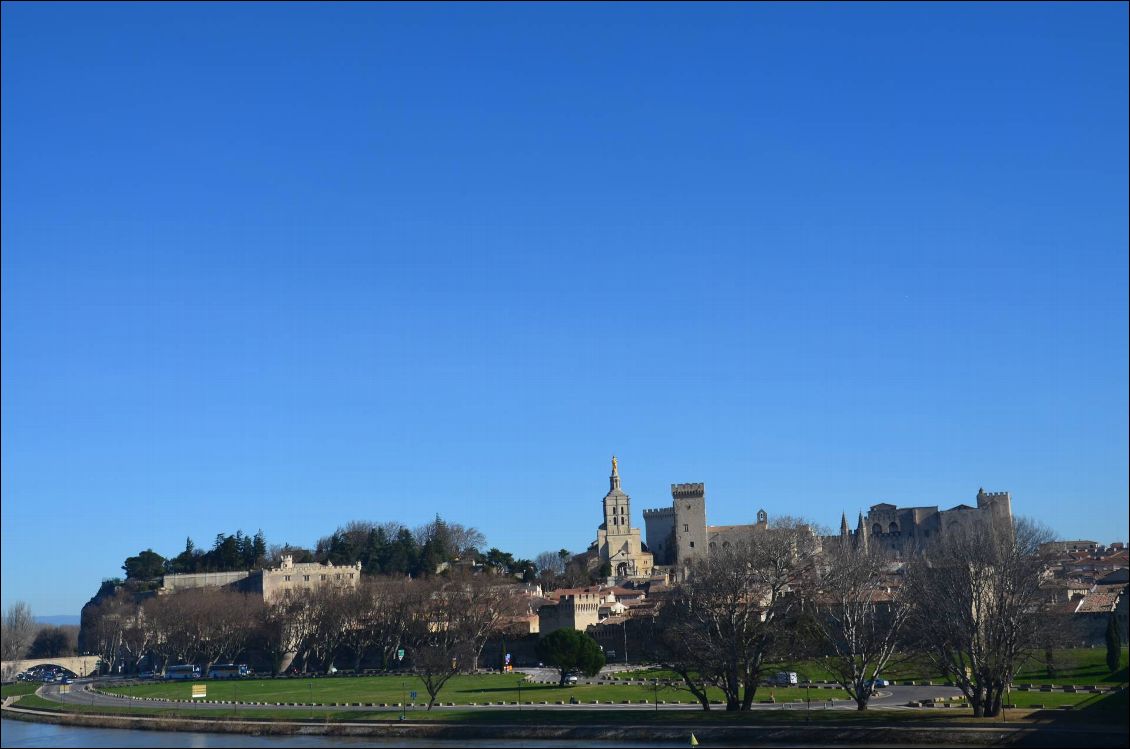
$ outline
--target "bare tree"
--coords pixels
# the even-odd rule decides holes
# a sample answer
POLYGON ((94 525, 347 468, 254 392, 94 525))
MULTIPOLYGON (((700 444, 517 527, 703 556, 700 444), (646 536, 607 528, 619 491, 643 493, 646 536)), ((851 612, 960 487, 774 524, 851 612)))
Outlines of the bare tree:
POLYGON ((255 628, 258 618, 254 600, 246 594, 227 589, 190 589, 185 591, 158 597, 147 602, 144 608, 144 617, 152 623, 154 649, 165 661, 201 663, 206 669, 215 662, 234 660, 245 647, 255 628))
POLYGON ((373 581, 362 579, 356 587, 343 590, 340 599, 340 611, 343 628, 341 645, 352 654, 354 672, 358 672, 365 654, 376 642, 376 628, 370 624, 377 612, 378 602, 376 587, 373 581))
POLYGON ((537 569, 538 580, 545 589, 550 589, 559 577, 565 572, 567 560, 560 552, 545 551, 537 555, 534 561, 537 569))
POLYGON ((470 657, 470 650, 455 621, 455 609, 458 604, 448 596, 442 580, 434 579, 430 581, 416 581, 411 588, 411 615, 406 631, 406 642, 413 671, 422 681, 429 696, 428 711, 432 708, 439 693, 448 680, 458 672, 460 661, 466 662, 470 657))
MULTIPOLYGON (((0 650, 2 650, 2 660, 11 661, 23 658, 33 641, 38 627, 32 614, 30 606, 25 601, 17 601, 10 605, 5 613, 1 624, 2 630, 0 634, 0 650)), ((10 675, 4 673, 5 679, 10 675)))
POLYGON ((123 656, 123 660, 127 661, 127 669, 136 671, 141 659, 151 647, 155 632, 151 624, 146 621, 143 609, 135 606, 133 615, 125 620, 121 638, 121 649, 123 656))
POLYGON ((154 597, 143 604, 144 619, 152 629, 152 648, 160 659, 162 670, 169 665, 187 662, 195 653, 195 633, 193 627, 194 613, 188 590, 181 594, 174 594, 154 597))
POLYGON ((665 664, 682 675, 687 688, 697 695, 704 693, 706 684, 719 688, 725 696, 727 710, 750 710, 766 658, 780 634, 779 621, 792 614, 798 603, 791 586, 798 582, 809 566, 816 548, 816 538, 807 524, 790 518, 781 518, 770 527, 727 542, 690 564, 688 579, 673 593, 663 620, 672 628, 665 664))
POLYGON ((892 585, 891 574, 892 560, 883 550, 857 547, 848 540, 834 541, 824 549, 812 580, 813 585, 808 600, 811 617, 809 621, 832 654, 828 664, 838 683, 856 701, 858 710, 865 710, 872 695, 872 685, 881 675, 898 648, 900 634, 911 610, 901 585, 892 585))
POLYGON ((265 603, 256 608, 258 644, 270 658, 272 666, 272 674, 277 674, 287 668, 309 635, 304 625, 310 620, 302 614, 309 605, 308 597, 304 591, 286 590, 269 603, 265 603))
POLYGON ((354 658, 354 670, 359 669, 365 653, 374 649, 378 651, 382 668, 387 668, 392 661, 403 639, 408 612, 407 581, 401 578, 363 580, 355 590, 348 591, 343 599, 342 608, 344 623, 343 645, 352 651, 354 658))
POLYGON ((677 674, 683 681, 682 689, 690 692, 699 702, 703 709, 709 711, 712 707, 707 690, 711 684, 718 680, 720 673, 711 660, 702 656, 705 650, 714 647, 710 641, 711 632, 694 613, 697 603, 689 586, 682 584, 666 595, 659 608, 652 635, 646 641, 650 657, 677 674))
POLYGON ((204 595, 199 597, 201 605, 198 611, 199 635, 196 651, 206 670, 213 663, 234 661, 244 649, 253 632, 257 617, 255 604, 259 601, 249 594, 227 589, 201 590, 204 595))
POLYGON ((311 592, 312 629, 307 651, 321 664, 323 671, 329 672, 333 667, 333 658, 345 639, 347 620, 345 606, 349 593, 336 586, 324 586, 311 592))
POLYGON ((1040 545, 1053 539, 1050 531, 1022 518, 1009 525, 1004 523, 949 529, 925 553, 908 564, 907 585, 913 607, 911 626, 921 647, 935 665, 963 691, 978 718, 998 716, 1003 694, 1021 663, 1040 645, 1040 628, 1046 603, 1040 587, 1043 564, 1037 554, 1040 545))
POLYGON ((111 673, 115 671, 123 654, 123 647, 127 629, 136 625, 139 609, 131 594, 123 589, 119 589, 111 595, 106 596, 95 605, 84 608, 83 615, 83 630, 86 646, 98 654, 105 670, 111 673))
POLYGON ((489 578, 468 576, 450 579, 436 578, 429 581, 417 581, 412 589, 412 614, 406 633, 412 667, 423 683, 429 695, 428 710, 434 705, 439 693, 450 678, 460 671, 473 671, 488 637, 499 628, 505 618, 519 610, 519 598, 512 595, 514 586, 498 584, 489 578))

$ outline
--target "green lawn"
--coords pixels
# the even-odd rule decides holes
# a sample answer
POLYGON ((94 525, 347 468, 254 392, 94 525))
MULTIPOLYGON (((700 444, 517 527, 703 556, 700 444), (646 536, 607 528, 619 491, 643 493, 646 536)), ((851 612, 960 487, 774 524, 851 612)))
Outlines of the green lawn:
MULTIPOLYGON (((355 703, 393 704, 403 702, 427 703, 427 693, 417 677, 365 676, 366 677, 257 679, 250 680, 179 682, 149 682, 109 688, 111 692, 139 697, 191 699, 191 683, 207 684, 209 700, 238 700, 244 702, 294 702, 310 704, 355 703), (418 692, 414 700, 411 691, 418 692)), ((453 677, 439 694, 439 701, 458 705, 506 702, 513 703, 519 700, 519 681, 522 702, 568 702, 571 697, 588 704, 594 701, 622 703, 629 700, 634 703, 654 700, 693 702, 694 698, 689 692, 675 688, 616 684, 580 685, 569 687, 524 682, 520 675, 473 675, 453 677)), ((757 700, 774 698, 778 701, 806 699, 806 690, 800 688, 772 689, 765 687, 758 691, 757 700)), ((841 690, 812 690, 812 700, 848 698, 841 690)), ((722 700, 721 691, 711 690, 711 699, 722 700)))
POLYGON ((37 683, 25 683, 17 683, 7 684, 0 686, 0 698, 6 698, 10 696, 33 694, 41 684, 37 683))
MULTIPOLYGON (((1053 650, 1054 675, 1048 673, 1043 652, 1025 662, 1014 680, 1016 684, 1098 685, 1126 684, 1128 679, 1126 666, 1111 674, 1106 665, 1106 652, 1103 647, 1053 650)), ((881 677, 896 681, 932 681, 936 683, 944 681, 927 660, 921 657, 899 658, 895 657, 881 677)), ((791 662, 787 661, 768 664, 763 672, 768 676, 777 671, 797 672, 801 679, 808 678, 814 681, 834 680, 823 659, 791 662)), ((643 669, 619 675, 648 678, 677 679, 677 674, 657 669, 643 669)), ((1126 664, 1128 648, 1123 647, 1122 663, 1126 664)))
MULTIPOLYGON (((1014 680, 1015 684, 1057 684, 1061 685, 1112 684, 1122 684, 1127 682, 1127 668, 1123 666, 1113 674, 1107 669, 1105 648, 1082 648, 1054 651, 1053 662, 1056 670, 1054 676, 1048 673, 1043 653, 1024 664, 1014 680)), ((1127 659, 1127 648, 1123 647, 1121 663, 1125 664, 1127 659)))

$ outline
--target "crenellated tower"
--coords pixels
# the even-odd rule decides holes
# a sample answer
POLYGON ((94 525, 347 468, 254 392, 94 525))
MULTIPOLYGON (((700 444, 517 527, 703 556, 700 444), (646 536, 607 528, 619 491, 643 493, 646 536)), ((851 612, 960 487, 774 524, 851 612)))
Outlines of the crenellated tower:
POLYGON ((705 491, 703 483, 680 483, 671 486, 673 508, 676 516, 675 532, 676 542, 676 555, 680 577, 685 578, 689 565, 694 559, 703 557, 707 552, 707 528, 705 510, 705 491))

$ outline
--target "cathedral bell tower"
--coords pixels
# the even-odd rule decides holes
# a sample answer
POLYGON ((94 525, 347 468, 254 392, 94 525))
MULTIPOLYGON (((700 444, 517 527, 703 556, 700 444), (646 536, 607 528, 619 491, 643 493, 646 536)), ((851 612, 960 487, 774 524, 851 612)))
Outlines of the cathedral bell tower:
POLYGON ((610 477, 610 490, 603 500, 605 528, 609 536, 626 535, 630 533, 630 497, 622 491, 617 459, 614 455, 612 461, 612 469, 610 477))
POLYGON ((598 528, 596 546, 600 560, 608 565, 610 580, 622 580, 628 578, 647 577, 651 574, 654 558, 650 551, 644 551, 639 528, 631 528, 630 497, 622 490, 617 458, 613 457, 608 491, 602 501, 604 523, 598 528))

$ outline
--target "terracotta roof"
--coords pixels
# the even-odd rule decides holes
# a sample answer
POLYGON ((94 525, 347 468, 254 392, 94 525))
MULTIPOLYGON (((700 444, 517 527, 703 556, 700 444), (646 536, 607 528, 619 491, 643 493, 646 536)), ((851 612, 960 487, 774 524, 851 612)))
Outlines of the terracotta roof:
POLYGON ((1099 585, 1086 596, 1079 605, 1076 613, 1103 613, 1112 611, 1117 604, 1119 597, 1127 586, 1120 584, 1114 585, 1099 585))

